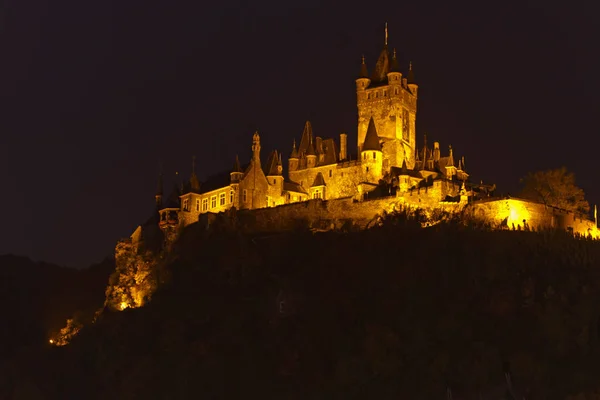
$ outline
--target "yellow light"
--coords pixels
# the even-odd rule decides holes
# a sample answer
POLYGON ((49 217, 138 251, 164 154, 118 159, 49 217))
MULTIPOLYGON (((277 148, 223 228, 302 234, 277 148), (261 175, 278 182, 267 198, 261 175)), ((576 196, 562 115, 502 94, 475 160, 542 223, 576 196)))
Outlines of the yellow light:
POLYGON ((54 344, 54 340, 50 339, 49 342, 50 344, 54 344))
POLYGON ((120 305, 120 310, 123 310, 129 307, 129 305, 125 302, 121 302, 120 305))

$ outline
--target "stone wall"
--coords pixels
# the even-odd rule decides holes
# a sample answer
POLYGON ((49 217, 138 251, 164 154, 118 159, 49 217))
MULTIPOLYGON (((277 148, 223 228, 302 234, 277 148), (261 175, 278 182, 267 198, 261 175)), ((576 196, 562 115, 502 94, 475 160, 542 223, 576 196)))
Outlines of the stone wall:
POLYGON ((349 197, 356 196, 358 192, 358 186, 363 180, 363 176, 360 161, 355 161, 351 162, 345 162, 312 168, 289 172, 291 180, 300 184, 310 193, 310 188, 319 172, 322 174, 326 185, 326 198, 328 199, 349 197))

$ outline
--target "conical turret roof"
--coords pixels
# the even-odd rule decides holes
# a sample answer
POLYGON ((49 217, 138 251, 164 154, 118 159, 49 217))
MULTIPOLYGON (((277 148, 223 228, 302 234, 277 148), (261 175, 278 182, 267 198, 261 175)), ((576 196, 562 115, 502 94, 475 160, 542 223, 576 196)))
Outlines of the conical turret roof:
POLYGON ((371 117, 368 127, 364 142, 363 144, 362 151, 381 151, 381 147, 373 118, 371 117))
POLYGON ((390 72, 400 72, 400 69, 398 60, 396 55, 396 51, 394 48, 392 55, 391 65, 390 68, 390 72))
POLYGON ((365 62, 365 58, 363 54, 362 58, 360 70, 359 74, 359 78, 368 78, 368 70, 365 62))
POLYGON ((305 124, 300 142, 298 150, 299 153, 306 153, 310 144, 310 143, 312 136, 312 127, 311 122, 307 120, 305 124))
POLYGON ((296 148, 296 142, 294 138, 293 144, 293 148, 289 158, 297 159, 298 157, 298 152, 296 148))
POLYGON ((239 173, 243 172, 240 164, 238 155, 236 155, 234 165, 232 171, 232 173, 239 173))
POLYGON ((407 79, 407 83, 410 84, 416 84, 414 73, 412 66, 412 62, 410 63, 409 64, 409 69, 407 79))

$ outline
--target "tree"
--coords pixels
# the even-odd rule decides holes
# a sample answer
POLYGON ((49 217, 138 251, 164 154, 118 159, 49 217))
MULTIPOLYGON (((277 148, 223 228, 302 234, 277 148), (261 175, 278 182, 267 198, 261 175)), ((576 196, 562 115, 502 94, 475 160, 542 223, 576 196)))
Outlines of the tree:
POLYGON ((585 192, 575 184, 575 176, 564 167, 561 168, 530 173, 520 180, 523 185, 521 197, 541 202, 546 205, 573 212, 588 213, 590 208, 588 203, 585 199, 585 192))

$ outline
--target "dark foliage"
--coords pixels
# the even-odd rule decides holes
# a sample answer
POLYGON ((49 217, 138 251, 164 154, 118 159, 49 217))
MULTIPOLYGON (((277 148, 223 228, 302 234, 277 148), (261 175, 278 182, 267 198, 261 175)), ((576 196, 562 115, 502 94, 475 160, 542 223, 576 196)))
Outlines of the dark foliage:
POLYGON ((241 235, 225 225, 211 232, 194 225, 185 230, 169 259, 171 278, 144 308, 105 313, 65 347, 37 349, 21 354, 10 367, 0 370, 0 398, 9 398, 27 390, 54 398, 141 398, 164 399, 212 398, 356 399, 443 398, 449 385, 455 398, 476 398, 476 393, 502 392, 505 370, 510 369, 515 387, 533 393, 536 398, 563 398, 567 395, 598 389, 600 372, 600 244, 557 232, 495 232, 450 221, 423 230, 419 222, 393 214, 368 231, 315 233, 307 231, 261 236, 241 235))

